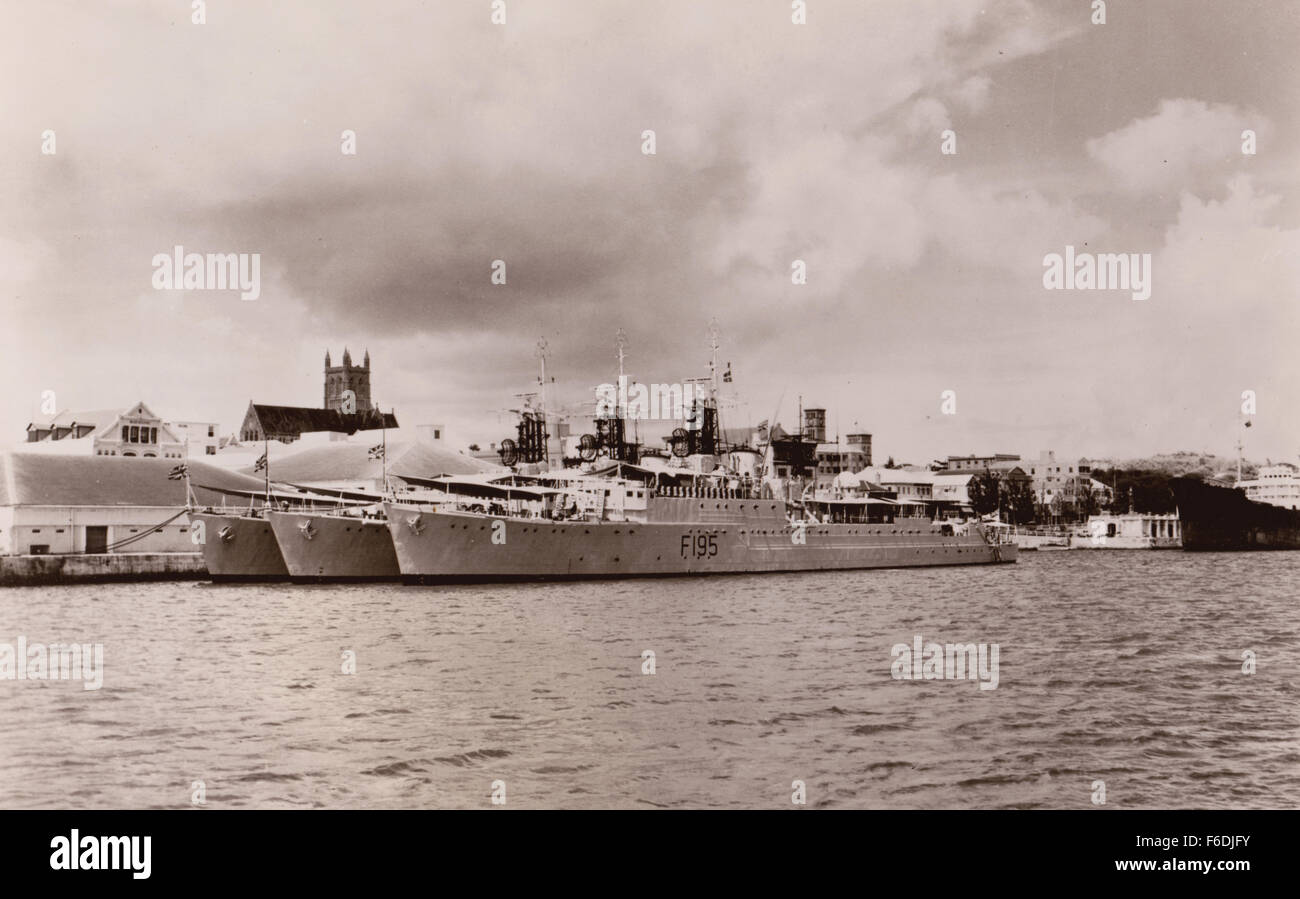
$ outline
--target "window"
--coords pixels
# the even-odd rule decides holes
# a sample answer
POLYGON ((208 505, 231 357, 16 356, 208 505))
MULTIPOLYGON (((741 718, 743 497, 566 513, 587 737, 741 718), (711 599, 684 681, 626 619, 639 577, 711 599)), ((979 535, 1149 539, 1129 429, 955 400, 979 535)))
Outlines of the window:
POLYGON ((129 442, 129 430, 128 426, 122 426, 121 441, 123 442, 129 442))
POLYGON ((207 436, 210 438, 215 436, 215 426, 209 424, 207 431, 207 436))
POLYGON ((216 455, 216 447, 209 445, 205 447, 205 454, 210 455, 216 455))

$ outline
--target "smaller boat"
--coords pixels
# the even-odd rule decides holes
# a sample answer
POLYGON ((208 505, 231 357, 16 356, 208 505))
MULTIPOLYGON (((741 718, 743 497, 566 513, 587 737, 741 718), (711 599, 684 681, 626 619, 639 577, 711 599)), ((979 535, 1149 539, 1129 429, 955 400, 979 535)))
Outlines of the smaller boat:
POLYGON ((1030 551, 1045 551, 1070 549, 1071 544, 1071 534, 1063 529, 1042 527, 1023 527, 1016 526, 1011 529, 1010 538, 1021 550, 1030 551))

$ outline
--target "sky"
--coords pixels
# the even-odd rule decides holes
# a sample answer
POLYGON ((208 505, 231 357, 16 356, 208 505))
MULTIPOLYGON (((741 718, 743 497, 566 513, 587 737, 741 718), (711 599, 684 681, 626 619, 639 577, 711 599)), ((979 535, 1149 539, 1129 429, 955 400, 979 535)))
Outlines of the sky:
POLYGON ((60 409, 124 408, 141 399, 166 419, 216 421, 233 432, 249 402, 321 405, 323 354, 371 352, 373 397, 405 425, 437 423, 460 445, 509 437, 519 394, 537 389, 537 340, 546 339, 552 408, 576 410, 617 373, 616 334, 625 331, 627 373, 648 384, 709 375, 711 321, 734 379, 722 413, 728 427, 775 419, 792 428, 799 403, 827 407, 831 433, 872 432, 877 459, 922 462, 952 454, 997 452, 1119 458, 1182 450, 1234 454, 1245 391, 1255 392, 1246 456, 1296 461, 1300 455, 1300 123, 1300 6, 1288 0, 1111 0, 1099 25, 1092 0, 807 0, 805 25, 787 0, 663 0, 659 2, 504 0, 505 24, 494 24, 492 0, 353 2, 212 0, 198 25, 189 0, 0 1, 0 424, 16 442, 50 390, 60 409), (180 244, 189 253, 259 253, 262 291, 254 301, 231 291, 156 289, 153 259, 180 244), (1047 290, 1044 259, 1070 246, 1082 253, 1151 254, 1151 297, 1136 301, 1129 290, 1047 290), (493 260, 505 261, 506 284, 492 283, 493 260), (791 283, 794 261, 806 264, 806 284, 791 283))

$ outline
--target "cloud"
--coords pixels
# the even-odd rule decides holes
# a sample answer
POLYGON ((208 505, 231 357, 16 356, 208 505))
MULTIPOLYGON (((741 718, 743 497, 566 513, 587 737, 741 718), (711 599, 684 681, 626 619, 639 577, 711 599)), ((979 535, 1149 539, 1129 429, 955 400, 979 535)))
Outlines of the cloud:
POLYGON ((947 108, 941 101, 931 97, 924 97, 917 100, 912 106, 907 121, 907 128, 909 132, 915 135, 937 136, 940 132, 950 127, 951 121, 947 108))
POLYGON ((971 76, 964 81, 953 91, 953 95, 966 110, 971 113, 978 113, 983 110, 987 102, 992 79, 986 75, 979 74, 971 76))
POLYGON ((11 239, 0 236, 0 283, 8 282, 19 283, 33 281, 57 258, 54 249, 45 241, 38 239, 11 239))
POLYGON ((1271 124, 1265 117, 1224 104, 1212 104, 1190 99, 1165 99, 1155 114, 1134 121, 1101 137, 1086 141, 1087 153, 1115 174, 1125 189, 1141 192, 1157 192, 1173 186, 1197 188, 1206 174, 1220 182, 1223 174, 1242 162, 1242 132, 1250 128, 1261 136, 1271 133, 1271 124))
MULTIPOLYGON (((318 358, 326 347, 370 348, 383 401, 456 428, 534 382, 533 341, 548 337, 557 378, 576 386, 610 379, 613 332, 626 327, 637 376, 665 380, 699 374, 713 315, 762 419, 781 392, 803 384, 895 434, 931 413, 939 388, 961 388, 963 407, 992 422, 1017 390, 1024 410, 1053 382, 1088 397, 1068 366, 1080 340, 1104 352, 1129 313, 1076 296, 1041 297, 1041 255, 1132 228, 1141 246, 1159 246, 1166 219, 1133 215, 1114 183, 1081 197, 1078 151, 1120 94, 1150 110, 1162 94, 1122 64, 1076 9, 1019 0, 914 0, 812 3, 807 26, 791 25, 787 8, 739 0, 589 3, 511 0, 508 26, 492 26, 487 6, 394 0, 380 13, 354 2, 255 0, 208 10, 209 25, 190 26, 186 4, 113 0, 111 38, 93 4, 20 4, 0 32, 0 142, 7 154, 0 173, 0 278, 6 278, 13 351, 3 354, 11 420, 47 385, 78 407, 147 398, 185 417, 236 418, 250 398, 311 403, 319 396, 318 358), (150 292, 151 257, 179 243, 196 252, 261 252, 264 295, 251 304, 223 294, 150 292), (1070 81, 1112 85, 1110 102, 1064 117, 1070 81), (58 157, 40 156, 37 137, 45 127, 58 130, 58 157), (940 156, 938 130, 960 131, 960 154, 940 156), (790 262, 802 257, 810 268, 806 288, 790 285, 790 262), (338 152, 344 128, 358 133, 357 156, 338 152), (507 261, 508 285, 489 283, 492 260, 507 261), (640 133, 657 131, 658 155, 642 156, 640 133)), ((1141 120, 1088 146, 1114 172, 1142 160, 1141 120)), ((1209 115, 1294 99, 1237 84, 1232 106, 1199 106, 1209 115)), ((1224 179, 1214 160, 1193 149, 1185 171, 1224 179)), ((1206 184, 1173 181, 1196 197, 1217 197, 1206 184)), ((1269 231, 1245 223, 1245 253, 1269 231)), ((944 423, 943 441, 959 439, 964 420, 944 423)), ((1167 39, 1199 53, 1196 33, 1167 39)))

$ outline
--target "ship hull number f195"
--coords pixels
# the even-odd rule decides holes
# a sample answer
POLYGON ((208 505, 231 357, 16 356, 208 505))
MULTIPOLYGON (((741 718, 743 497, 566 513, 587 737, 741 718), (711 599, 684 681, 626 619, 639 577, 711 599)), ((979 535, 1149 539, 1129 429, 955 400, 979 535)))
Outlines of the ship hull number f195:
POLYGON ((715 534, 688 532, 682 535, 680 545, 681 559, 691 558, 693 559, 710 558, 717 556, 718 550, 717 538, 715 534))

